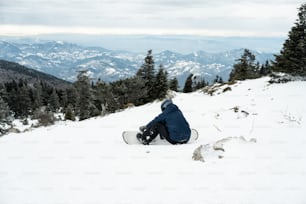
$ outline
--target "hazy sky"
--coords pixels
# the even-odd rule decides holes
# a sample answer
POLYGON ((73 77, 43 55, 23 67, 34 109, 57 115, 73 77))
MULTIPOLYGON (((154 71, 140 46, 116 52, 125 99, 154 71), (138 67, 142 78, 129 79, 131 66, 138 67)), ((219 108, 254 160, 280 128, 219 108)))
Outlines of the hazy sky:
POLYGON ((0 35, 20 35, 54 33, 106 34, 182 34, 220 36, 286 36, 297 18, 298 9, 304 0, 193 0, 89 0, 0 0, 0 35))

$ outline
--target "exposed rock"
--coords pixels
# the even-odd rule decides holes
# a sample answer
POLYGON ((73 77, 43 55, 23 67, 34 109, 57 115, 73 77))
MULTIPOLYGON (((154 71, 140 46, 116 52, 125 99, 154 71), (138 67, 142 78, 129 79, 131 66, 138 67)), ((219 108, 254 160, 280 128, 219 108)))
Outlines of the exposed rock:
POLYGON ((224 138, 213 143, 214 144, 209 144, 201 145, 194 150, 193 154, 192 159, 196 161, 200 161, 203 162, 207 160, 206 158, 208 157, 212 159, 220 159, 224 158, 224 154, 226 151, 225 144, 232 141, 238 141, 244 143, 256 143, 256 139, 254 138, 248 139, 250 140, 244 139, 246 138, 242 136, 240 137, 230 137, 224 138))

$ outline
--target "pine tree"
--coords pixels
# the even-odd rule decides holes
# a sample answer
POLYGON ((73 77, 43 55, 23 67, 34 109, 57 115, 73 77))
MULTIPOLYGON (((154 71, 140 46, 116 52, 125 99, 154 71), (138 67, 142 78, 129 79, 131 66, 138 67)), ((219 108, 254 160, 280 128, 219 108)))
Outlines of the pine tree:
MULTIPOLYGON (((8 99, 8 94, 6 90, 6 88, 4 84, 0 84, 0 124, 3 123, 10 123, 9 117, 10 113, 10 109, 7 102, 6 102, 8 99)), ((1 126, 0 129, 0 136, 2 131, 1 130, 1 126)))
POLYGON ((154 60, 152 54, 152 50, 149 50, 144 60, 145 61, 144 63, 138 71, 136 75, 141 77, 145 82, 145 86, 147 89, 147 96, 145 100, 145 102, 149 102, 155 99, 156 99, 156 93, 154 92, 155 78, 154 60))
POLYGON ((174 78, 171 80, 170 79, 169 85, 169 89, 173 91, 176 91, 177 93, 179 86, 178 85, 178 81, 176 77, 174 78))
POLYGON ((126 102, 124 105, 128 104, 126 103, 131 103, 135 105, 141 105, 145 103, 144 98, 146 98, 147 94, 147 90, 145 86, 145 82, 140 77, 134 76, 134 77, 126 79, 125 82, 127 90, 126 95, 126 102))
POLYGON ((70 120, 75 121, 75 115, 73 109, 73 107, 70 103, 65 110, 65 120, 70 120))
POLYGON ((40 83, 35 83, 33 87, 30 91, 31 91, 31 96, 32 110, 34 111, 38 109, 43 105, 42 96, 42 88, 40 83))
POLYGON ((65 89, 61 89, 63 90, 59 90, 58 93, 59 100, 60 104, 60 107, 64 108, 68 106, 68 97, 67 93, 65 89))
POLYGON ((98 81, 96 87, 97 99, 96 103, 97 101, 100 105, 102 114, 106 114, 110 112, 114 112, 120 108, 119 100, 117 96, 116 89, 116 83, 118 82, 113 82, 109 84, 107 84, 101 81, 98 81))
POLYGON ((187 78, 185 82, 185 84, 183 90, 184 93, 189 93, 193 91, 193 74, 190 74, 187 78))
POLYGON ((96 110, 97 110, 94 106, 93 101, 92 92, 90 80, 87 74, 87 70, 83 70, 85 71, 80 71, 77 77, 77 82, 76 80, 75 85, 78 91, 79 97, 77 108, 79 117, 80 120, 84 120, 96 115, 96 110))
POLYGON ((114 94, 112 91, 112 86, 104 82, 99 79, 96 84, 95 89, 95 94, 96 92, 95 98, 95 102, 94 102, 97 108, 100 108, 100 110, 102 114, 103 115, 107 114, 107 113, 116 111, 119 107, 117 102, 116 101, 114 94))
POLYGON ((97 108, 99 108, 100 111, 102 111, 102 107, 104 103, 105 105, 105 95, 104 90, 106 89, 105 86, 106 88, 106 83, 102 82, 99 78, 95 85, 93 89, 94 89, 94 103, 97 108))
POLYGON ((200 77, 202 78, 197 77, 197 82, 196 80, 194 90, 197 90, 202 88, 208 85, 208 81, 207 83, 204 78, 200 77))
POLYGON ((165 71, 162 65, 160 65, 160 67, 156 76, 155 89, 157 93, 156 94, 156 95, 158 99, 162 99, 165 98, 166 95, 169 87, 168 86, 167 72, 165 71))
POLYGON ((8 123, 9 121, 9 114, 10 112, 8 104, 4 101, 2 97, 0 95, 0 124, 3 123, 8 123))
POLYGON ((246 49, 245 49, 240 59, 237 60, 235 60, 239 62, 235 64, 234 63, 232 72, 230 74, 229 81, 240 80, 251 79, 258 78, 259 76, 259 71, 256 65, 255 66, 255 61, 256 59, 254 54, 252 54, 250 50, 246 49))
POLYGON ((77 104, 79 100, 79 95, 77 89, 73 86, 65 90, 67 97, 67 104, 70 104, 75 112, 77 105, 77 104))
POLYGON ((271 71, 271 66, 268 60, 264 63, 266 64, 262 64, 260 68, 259 72, 261 76, 265 76, 271 73, 272 69, 271 71))
POLYGON ((50 111, 55 112, 60 108, 59 98, 57 93, 55 89, 53 89, 51 94, 49 98, 48 105, 48 107, 50 111))
POLYGON ((1 96, 3 100, 6 101, 8 100, 8 94, 6 88, 7 87, 3 84, 0 84, 0 98, 1 96))
POLYGON ((220 84, 224 83, 223 79, 221 79, 223 78, 218 75, 217 74, 215 80, 214 78, 214 83, 220 83, 220 84))
POLYGON ((298 18, 295 24, 291 29, 289 33, 288 38, 283 45, 283 47, 279 55, 276 55, 275 61, 272 67, 273 71, 289 73, 293 75, 297 75, 306 76, 306 2, 299 7, 298 18))
POLYGON ((17 91, 17 93, 14 104, 16 116, 20 116, 25 117, 29 115, 31 108, 31 102, 29 89, 27 85, 27 83, 20 79, 17 91))
POLYGON ((94 103, 90 103, 89 108, 89 117, 95 117, 100 115, 101 111, 102 110, 100 110, 96 107, 94 103))
POLYGON ((115 109, 123 108, 124 104, 128 103, 127 102, 128 94, 127 95, 128 89, 128 88, 124 80, 120 79, 122 80, 117 81, 112 83, 112 88, 111 92, 114 94, 115 98, 115 104, 113 105, 117 105, 117 108, 115 109))

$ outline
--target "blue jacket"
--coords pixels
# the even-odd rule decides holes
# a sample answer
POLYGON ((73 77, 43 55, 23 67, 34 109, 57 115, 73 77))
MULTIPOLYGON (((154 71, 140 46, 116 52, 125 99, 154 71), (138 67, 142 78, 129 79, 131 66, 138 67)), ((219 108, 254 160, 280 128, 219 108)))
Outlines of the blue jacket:
POLYGON ((191 132, 190 127, 188 123, 182 113, 176 105, 171 103, 165 109, 165 110, 154 119, 152 121, 148 123, 146 127, 149 128, 153 125, 158 122, 163 124, 167 127, 169 135, 169 136, 172 140, 177 142, 189 140, 191 132))

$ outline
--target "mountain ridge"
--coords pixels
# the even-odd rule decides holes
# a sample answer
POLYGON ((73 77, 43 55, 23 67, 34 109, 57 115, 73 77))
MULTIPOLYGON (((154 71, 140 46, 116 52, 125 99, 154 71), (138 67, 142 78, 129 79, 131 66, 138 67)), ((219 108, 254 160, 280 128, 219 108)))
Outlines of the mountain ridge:
POLYGON ((55 87, 59 88, 68 87, 71 83, 61 79, 60 79, 52 75, 41 72, 27 67, 14 62, 12 62, 4 60, 0 60, 0 83, 10 82, 10 81, 14 80, 16 81, 20 79, 27 81, 27 83, 32 84, 36 82, 43 81, 55 87))
MULTIPOLYGON (((29 67, 55 76, 68 81, 74 81, 77 75, 77 71, 81 69, 87 69, 93 79, 100 79, 108 82, 133 76, 141 66, 147 53, 140 53, 128 51, 109 50, 102 47, 91 46, 87 47, 61 41, 50 41, 35 43, 20 43, 4 41, 0 41, 0 58, 6 60, 13 61, 29 67)), ((207 81, 211 81, 218 75, 227 80, 233 64, 243 53, 243 49, 236 49, 217 53, 210 53, 202 50, 187 54, 183 54, 168 50, 158 53, 153 53, 156 69, 162 64, 164 68, 168 71, 169 78, 177 77, 181 87, 190 72, 203 78, 207 81)), ((253 51, 258 61, 263 64, 266 60, 271 60, 274 58, 273 53, 266 53, 253 51)))

